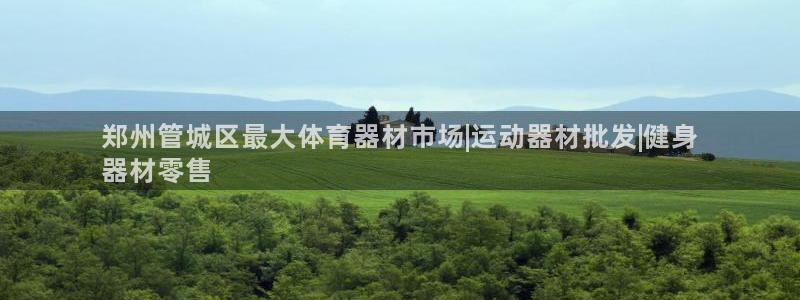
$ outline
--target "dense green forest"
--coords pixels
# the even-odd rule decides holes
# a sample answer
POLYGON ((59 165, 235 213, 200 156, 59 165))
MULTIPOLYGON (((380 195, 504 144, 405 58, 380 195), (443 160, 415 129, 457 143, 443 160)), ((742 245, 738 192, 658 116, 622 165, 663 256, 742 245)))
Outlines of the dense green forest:
POLYGON ((643 220, 632 207, 621 217, 609 217, 599 205, 587 204, 582 215, 566 215, 541 206, 529 214, 511 211, 500 205, 482 209, 465 202, 462 207, 445 207, 421 192, 398 200, 375 216, 362 215, 358 207, 350 202, 321 199, 309 206, 264 194, 245 194, 212 198, 184 198, 169 192, 157 197, 143 197, 134 192, 113 192, 103 195, 99 191, 68 190, 60 191, 5 191, 0 195, 0 299, 367 299, 798 299, 800 295, 800 223, 787 217, 775 216, 751 225, 741 215, 722 210, 714 222, 700 222, 692 211, 643 220))
POLYGON ((530 208, 527 214, 498 205, 486 207, 465 203, 459 207, 444 206, 422 192, 395 201, 375 215, 364 215, 358 206, 348 201, 320 199, 310 204, 258 193, 203 197, 163 191, 163 182, 142 185, 102 183, 99 160, 74 152, 29 151, 22 147, 0 146, 0 193, 0 300, 49 299, 147 300, 157 299, 683 299, 800 299, 800 223, 785 216, 774 216, 750 225, 743 216, 723 209, 713 222, 702 222, 690 211, 644 220, 634 208, 627 208, 622 216, 610 216, 600 205, 588 203, 581 214, 568 215, 547 207, 530 208))

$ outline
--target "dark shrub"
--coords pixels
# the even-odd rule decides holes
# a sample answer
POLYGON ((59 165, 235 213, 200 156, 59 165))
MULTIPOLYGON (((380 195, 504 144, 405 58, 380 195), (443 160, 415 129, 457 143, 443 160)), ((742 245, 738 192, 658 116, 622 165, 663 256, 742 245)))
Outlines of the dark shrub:
POLYGON ((707 161, 714 161, 716 158, 714 154, 712 153, 702 153, 698 155, 702 160, 707 161))

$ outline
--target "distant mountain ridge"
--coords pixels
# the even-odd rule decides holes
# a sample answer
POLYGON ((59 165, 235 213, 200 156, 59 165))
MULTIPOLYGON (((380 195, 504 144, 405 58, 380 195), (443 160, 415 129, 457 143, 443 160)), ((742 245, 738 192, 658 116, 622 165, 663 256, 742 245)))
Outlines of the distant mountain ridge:
POLYGON ((591 110, 600 111, 800 111, 800 98, 791 95, 764 90, 751 90, 747 91, 719 94, 697 97, 666 98, 662 97, 642 97, 591 110))
POLYGON ((498 110, 501 111, 558 111, 555 109, 532 106, 511 106, 498 110))
POLYGON ((329 101, 305 99, 295 100, 269 101, 256 98, 219 94, 118 90, 82 90, 73 92, 49 94, 41 93, 15 88, 0 88, 0 111, 358 111, 359 109, 343 106, 329 101))
MULTIPOLYGON (((23 89, 0 87, 0 111, 363 111, 363 109, 343 106, 330 101, 307 99, 272 101, 249 97, 222 94, 121 90, 81 90, 73 92, 46 94, 23 89)), ((764 90, 751 90, 740 92, 719 94, 697 97, 668 98, 651 96, 638 98, 590 110, 591 111, 800 111, 800 97, 764 90)), ((510 106, 497 111, 559 111, 554 109, 530 106, 510 106)))

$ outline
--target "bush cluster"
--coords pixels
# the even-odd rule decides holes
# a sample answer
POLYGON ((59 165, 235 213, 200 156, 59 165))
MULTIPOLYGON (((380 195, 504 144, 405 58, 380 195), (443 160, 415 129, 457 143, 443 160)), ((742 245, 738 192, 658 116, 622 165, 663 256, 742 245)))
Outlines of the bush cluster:
POLYGON ((717 158, 716 157, 713 153, 702 153, 698 155, 698 157, 705 161, 713 161, 717 158))
POLYGON ((103 169, 101 157, 93 157, 74 151, 32 151, 20 146, 0 145, 0 189, 16 190, 97 190, 104 194, 119 190, 134 191, 144 197, 158 197, 165 189, 165 184, 159 176, 153 176, 153 180, 149 183, 142 182, 134 183, 133 178, 129 175, 125 183, 105 183, 102 177, 103 169))

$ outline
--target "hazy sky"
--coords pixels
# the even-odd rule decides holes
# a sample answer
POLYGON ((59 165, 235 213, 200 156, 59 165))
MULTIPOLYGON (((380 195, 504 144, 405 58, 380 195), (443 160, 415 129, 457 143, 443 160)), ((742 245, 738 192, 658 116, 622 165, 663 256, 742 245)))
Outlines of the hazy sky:
POLYGON ((595 107, 644 95, 682 96, 760 88, 800 95, 800 1, 792 0, 551 0, 484 0, 197 0, 79 1, 0 0, 0 85, 55 92, 89 88, 110 88, 218 92, 273 99, 320 98, 355 107, 377 104, 379 109, 403 109, 411 105, 424 110, 494 109, 515 104, 570 109, 595 107))

